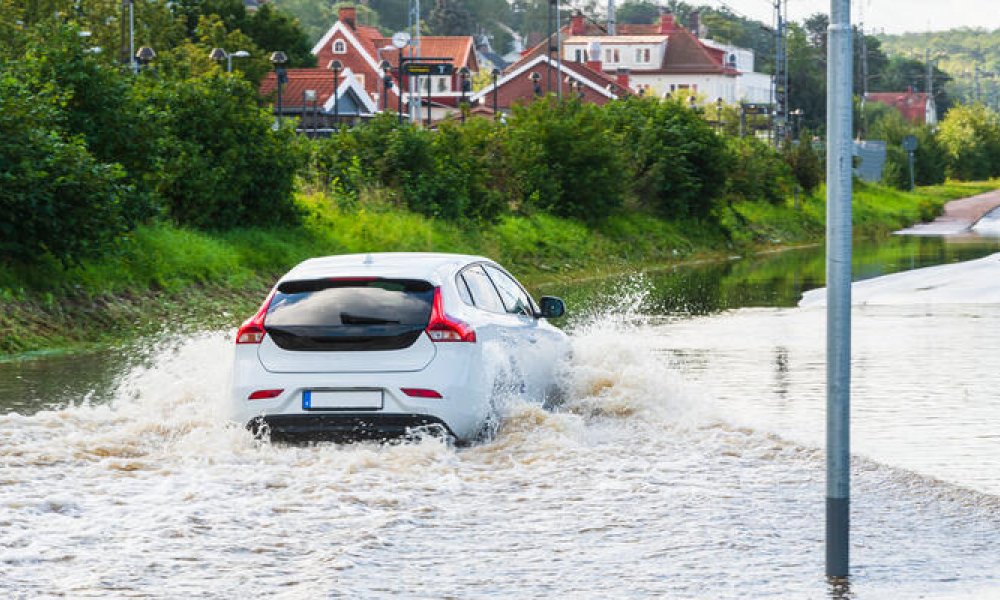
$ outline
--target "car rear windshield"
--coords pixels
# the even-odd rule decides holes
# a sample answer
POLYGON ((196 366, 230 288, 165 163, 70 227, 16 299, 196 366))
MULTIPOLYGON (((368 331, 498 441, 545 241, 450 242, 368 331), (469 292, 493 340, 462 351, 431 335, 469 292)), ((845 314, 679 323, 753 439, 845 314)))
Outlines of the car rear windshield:
POLYGON ((284 282, 279 285, 265 317, 265 329, 280 348, 297 351, 353 351, 402 349, 411 346, 428 324, 432 309, 434 287, 426 281, 397 279, 324 279, 284 282))

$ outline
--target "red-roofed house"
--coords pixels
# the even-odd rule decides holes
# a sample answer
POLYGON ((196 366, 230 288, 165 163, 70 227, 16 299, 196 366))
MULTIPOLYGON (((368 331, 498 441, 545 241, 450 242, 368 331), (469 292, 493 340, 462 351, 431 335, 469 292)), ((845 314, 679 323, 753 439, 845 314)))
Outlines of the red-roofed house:
MULTIPOLYGON (((771 78, 767 75, 753 72, 753 51, 701 39, 675 21, 672 14, 664 13, 656 24, 621 24, 616 27, 616 35, 608 35, 605 27, 577 13, 560 32, 562 60, 567 63, 585 63, 599 61, 604 72, 618 76, 624 72, 629 73, 629 84, 634 91, 659 96, 686 90, 699 95, 709 101, 720 98, 729 103, 744 101, 766 103, 770 101, 771 78)), ((520 63, 546 53, 547 40, 527 51, 523 60, 509 68, 517 68, 520 63)))
MULTIPOLYGON (((315 135, 329 133, 335 123, 354 123, 374 116, 379 110, 373 99, 350 69, 342 70, 337 79, 338 94, 334 95, 334 73, 323 69, 286 69, 287 81, 282 87, 281 115, 299 118, 299 131, 315 135), (333 106, 336 97, 337 107, 333 106)), ((260 85, 261 96, 277 98, 277 78, 272 70, 260 85)), ((277 101, 274 112, 278 113, 277 101)))
POLYGON ((911 89, 905 92, 884 92, 870 93, 865 96, 865 101, 883 104, 897 109, 908 122, 916 124, 936 125, 937 121, 936 105, 932 95, 922 92, 915 92, 911 89))
MULTIPOLYGON (((340 89, 351 90, 349 98, 338 103, 338 107, 348 111, 356 109, 357 114, 348 118, 365 118, 380 110, 396 111, 400 109, 399 64, 401 55, 406 56, 409 49, 399 50, 376 28, 358 24, 355 7, 340 7, 338 20, 320 39, 311 51, 317 58, 317 68, 286 70, 288 80, 282 92, 283 113, 300 115, 305 119, 314 117, 313 102, 301 100, 306 90, 316 90, 320 108, 327 104, 331 110, 319 120, 328 122, 333 114, 332 90, 334 77, 330 67, 336 60, 343 66, 338 78, 353 81, 340 89), (384 59, 391 64, 394 77, 390 87, 386 90, 384 75, 379 66, 384 59)), ((434 106, 457 107, 461 99, 460 68, 467 67, 473 76, 478 69, 472 36, 423 36, 420 41, 420 56, 445 58, 452 64, 454 73, 450 76, 429 76, 416 78, 422 92, 414 101, 426 106, 428 97, 434 106)), ((276 92, 276 76, 272 71, 261 85, 262 96, 276 92)), ((403 75, 402 109, 408 110, 409 92, 408 76, 403 75)), ((341 115, 350 114, 340 110, 341 115)))
POLYGON ((609 76, 601 70, 599 61, 588 63, 577 63, 565 61, 560 65, 553 59, 541 53, 527 60, 520 61, 514 69, 509 70, 498 79, 495 89, 492 84, 476 93, 472 98, 482 106, 491 108, 495 105, 500 109, 507 109, 515 103, 528 103, 550 91, 554 93, 561 91, 564 98, 576 97, 583 101, 602 105, 612 100, 631 95, 626 76, 622 81, 609 76))

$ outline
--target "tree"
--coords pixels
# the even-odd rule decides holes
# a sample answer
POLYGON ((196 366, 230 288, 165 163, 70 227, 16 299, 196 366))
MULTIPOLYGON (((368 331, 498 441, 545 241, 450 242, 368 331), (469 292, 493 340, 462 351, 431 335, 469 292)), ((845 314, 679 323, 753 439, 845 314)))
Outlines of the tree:
POLYGON ((66 264, 75 263, 86 257, 103 253, 123 234, 136 225, 136 215, 127 206, 133 190, 124 182, 125 174, 120 166, 101 162, 88 152, 83 138, 65 131, 60 105, 64 97, 48 85, 46 93, 37 93, 16 74, 0 66, 0 256, 3 261, 33 262, 48 254, 66 264))
POLYGON ((645 24, 654 23, 658 18, 660 13, 660 9, 659 5, 649 0, 628 0, 617 8, 616 15, 616 19, 618 23, 631 24, 645 24))
POLYGON ((955 106, 940 124, 938 139, 946 152, 948 163, 948 175, 953 178, 965 180, 980 180, 1000 175, 1000 114, 982 104, 955 106))
POLYGON ((436 35, 448 36, 469 35, 473 32, 473 20, 472 15, 461 0, 435 0, 434 6, 431 10, 427 23, 432 33, 436 35))

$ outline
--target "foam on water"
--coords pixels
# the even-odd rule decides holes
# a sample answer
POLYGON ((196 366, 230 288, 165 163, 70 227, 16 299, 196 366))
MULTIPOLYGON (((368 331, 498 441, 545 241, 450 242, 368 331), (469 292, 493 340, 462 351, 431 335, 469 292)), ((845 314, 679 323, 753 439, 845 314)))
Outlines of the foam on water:
MULTIPOLYGON (((494 441, 460 450, 433 436, 403 444, 271 446, 222 421, 220 409, 228 374, 231 337, 220 332, 189 337, 167 347, 123 378, 110 404, 79 404, 29 415, 0 414, 0 593, 15 597, 73 596, 230 597, 248 594, 289 598, 534 597, 816 598, 826 594, 822 564, 823 456, 819 450, 728 419, 728 407, 688 374, 656 319, 644 315, 641 281, 625 296, 625 306, 589 315, 573 325, 573 359, 564 372, 567 397, 555 410, 514 402, 494 441)), ((856 462, 856 591, 864 598, 886 597, 900 588, 952 598, 997 588, 1000 559, 988 549, 1000 535, 997 498, 869 461, 856 462)))

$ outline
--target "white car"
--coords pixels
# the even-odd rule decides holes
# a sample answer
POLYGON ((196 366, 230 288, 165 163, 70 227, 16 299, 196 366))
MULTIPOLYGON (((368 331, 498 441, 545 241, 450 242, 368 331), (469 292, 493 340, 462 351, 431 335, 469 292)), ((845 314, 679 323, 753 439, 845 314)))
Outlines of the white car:
POLYGON ((302 437, 330 439, 401 436, 417 427, 437 427, 460 442, 475 440, 493 428, 507 398, 513 396, 540 403, 557 390, 555 368, 570 350, 566 335, 547 321, 565 313, 563 300, 543 296, 540 307, 509 273, 488 258, 447 254, 383 253, 323 257, 303 261, 280 279, 259 310, 237 331, 229 408, 230 419, 277 440, 302 437))

